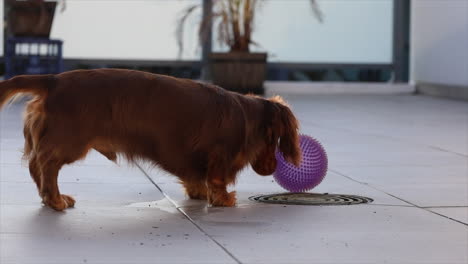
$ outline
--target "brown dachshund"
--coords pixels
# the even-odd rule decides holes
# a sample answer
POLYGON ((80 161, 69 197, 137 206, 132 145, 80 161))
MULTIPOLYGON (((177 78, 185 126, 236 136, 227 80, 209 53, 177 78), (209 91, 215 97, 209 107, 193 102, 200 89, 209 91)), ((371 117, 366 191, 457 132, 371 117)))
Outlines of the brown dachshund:
POLYGON ((59 171, 62 166, 84 158, 91 148, 115 161, 118 154, 132 162, 142 159, 148 160, 179 178, 190 199, 206 199, 212 206, 234 206, 236 202, 235 192, 227 193, 226 186, 234 183, 237 173, 249 163, 259 175, 271 175, 276 168, 275 150, 278 146, 288 161, 298 165, 301 158, 298 140, 298 122, 289 108, 279 97, 267 99, 230 92, 213 85, 144 72, 114 69, 71 71, 56 75, 40 75, 18 76, 0 83, 0 107, 17 93, 26 93, 35 96, 26 104, 24 134, 25 140, 24 157, 29 163, 29 170, 44 204, 56 210, 61 210, 74 206, 75 200, 68 195, 60 194, 57 181, 59 171))

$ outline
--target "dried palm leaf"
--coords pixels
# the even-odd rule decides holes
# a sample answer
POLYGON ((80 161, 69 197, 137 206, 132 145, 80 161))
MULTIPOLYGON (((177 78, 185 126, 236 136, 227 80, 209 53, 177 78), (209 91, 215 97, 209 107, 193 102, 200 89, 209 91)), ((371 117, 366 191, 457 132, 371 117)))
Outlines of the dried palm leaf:
MULTIPOLYGON (((254 24, 256 11, 260 8, 261 3, 266 0, 213 0, 213 13, 205 19, 200 22, 199 31, 199 36, 200 44, 204 42, 208 35, 207 33, 213 25, 218 35, 218 42, 229 47, 231 51, 249 52, 249 45, 256 44, 252 40, 252 35, 254 31, 254 24)), ((179 56, 182 52, 183 48, 183 41, 184 25, 188 17, 194 13, 194 11, 200 9, 201 5, 193 5, 186 9, 178 21, 176 32, 176 36, 179 49, 179 56)), ((316 0, 310 0, 313 13, 319 22, 323 22, 323 14, 320 9, 316 0)))

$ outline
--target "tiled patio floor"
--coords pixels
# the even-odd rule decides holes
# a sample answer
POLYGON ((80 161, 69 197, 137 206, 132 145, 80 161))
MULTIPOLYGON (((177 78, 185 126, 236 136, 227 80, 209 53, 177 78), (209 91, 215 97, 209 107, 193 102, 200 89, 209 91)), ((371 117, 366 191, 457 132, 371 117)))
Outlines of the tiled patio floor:
POLYGON ((26 167, 21 165, 22 128, 21 119, 22 105, 12 105, 0 113, 0 263, 277 263, 468 263, 468 103, 417 96, 287 96, 302 125, 302 132, 314 136, 322 142, 328 153, 330 169, 326 179, 313 192, 343 193, 368 196, 375 200, 372 204, 343 206, 289 206, 254 203, 247 198, 253 195, 283 191, 270 177, 260 177, 249 169, 244 170, 237 185, 238 203, 237 208, 208 208, 204 202, 188 200, 174 178, 161 171, 142 164, 141 168, 113 164, 97 153, 91 153, 85 161, 62 169, 60 179, 61 192, 73 195, 77 201, 76 207, 61 213, 42 207, 37 192, 26 167))

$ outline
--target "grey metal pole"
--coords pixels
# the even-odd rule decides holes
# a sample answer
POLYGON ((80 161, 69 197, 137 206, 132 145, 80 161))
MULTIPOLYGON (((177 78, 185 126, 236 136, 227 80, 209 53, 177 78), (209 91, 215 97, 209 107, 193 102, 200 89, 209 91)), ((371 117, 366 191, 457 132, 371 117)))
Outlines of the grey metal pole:
POLYGON ((202 65, 201 80, 209 80, 211 76, 209 69, 209 55, 212 51, 212 18, 211 20, 212 12, 212 0, 203 0, 203 14, 202 18, 206 26, 207 30, 205 33, 204 39, 202 41, 202 57, 201 59, 202 65))
POLYGON ((395 82, 408 82, 409 78, 409 63, 410 41, 410 12, 411 0, 394 0, 393 31, 393 57, 394 79, 395 82))

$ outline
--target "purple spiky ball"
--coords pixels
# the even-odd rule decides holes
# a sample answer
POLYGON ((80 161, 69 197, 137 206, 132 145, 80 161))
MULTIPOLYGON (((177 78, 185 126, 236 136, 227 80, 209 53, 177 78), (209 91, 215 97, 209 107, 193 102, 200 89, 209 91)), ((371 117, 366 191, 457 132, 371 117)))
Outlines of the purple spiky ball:
POLYGON ((299 167, 287 162, 280 151, 276 150, 277 167, 273 175, 277 183, 285 189, 291 192, 305 192, 317 186, 325 177, 328 167, 328 161, 326 153, 321 144, 315 139, 306 135, 300 135, 299 139, 302 156, 302 160, 299 167))

